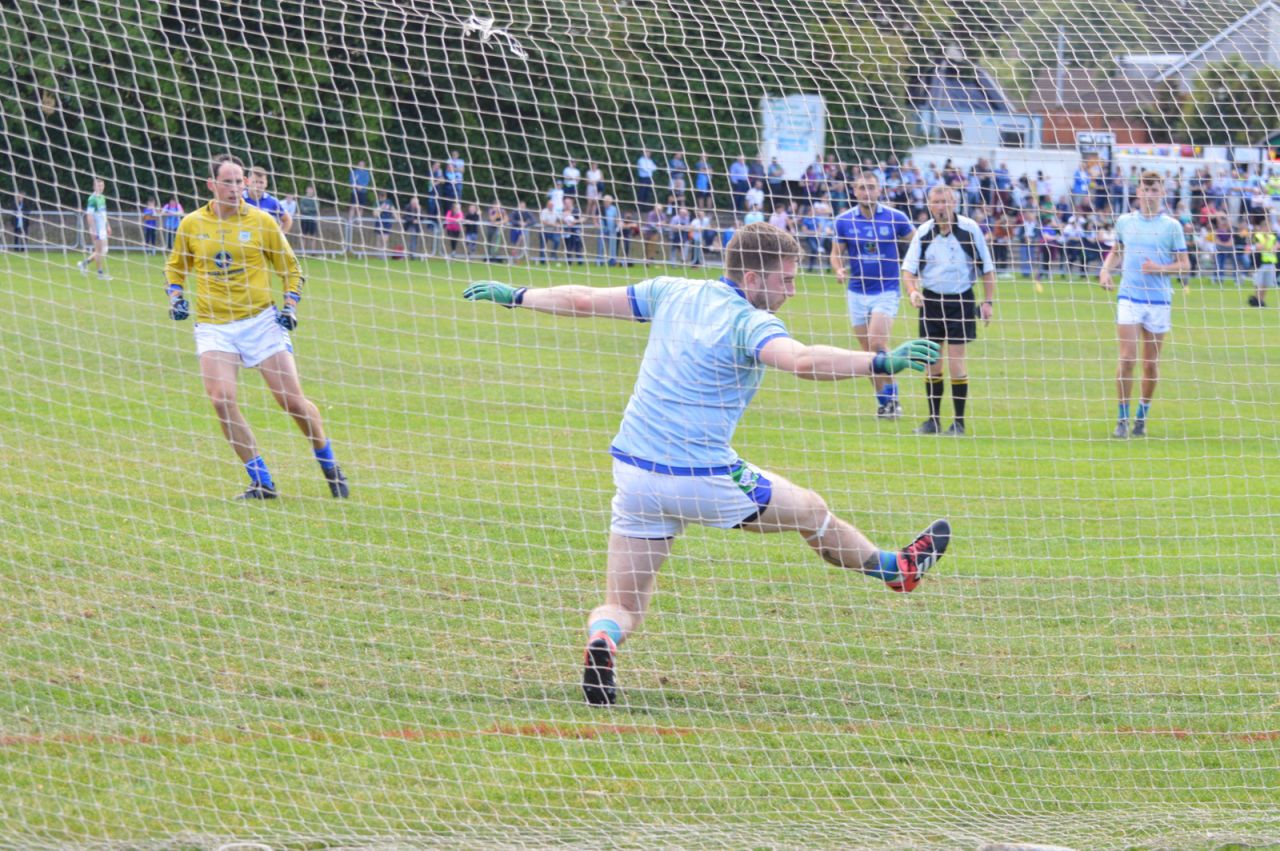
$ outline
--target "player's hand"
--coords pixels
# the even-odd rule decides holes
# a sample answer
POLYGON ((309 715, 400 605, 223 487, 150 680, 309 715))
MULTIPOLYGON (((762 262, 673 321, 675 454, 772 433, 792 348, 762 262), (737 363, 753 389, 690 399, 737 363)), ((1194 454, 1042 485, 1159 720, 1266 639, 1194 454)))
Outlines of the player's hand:
POLYGON ((988 301, 984 301, 980 307, 980 313, 985 326, 989 326, 994 312, 992 303, 988 301))
POLYGON ((519 304, 527 288, 517 288, 494 281, 481 281, 473 284, 466 289, 463 294, 464 299, 475 301, 490 301, 508 308, 512 308, 519 304))
POLYGON ((927 365, 934 363, 940 358, 941 350, 937 342, 921 339, 904 342, 889 352, 878 353, 873 363, 873 371, 885 374, 895 374, 909 368, 918 371, 924 371, 927 365))
POLYGON ((909 300, 912 306, 918 309, 923 307, 924 301, 924 297, 922 291, 918 289, 915 289, 909 295, 909 300))
POLYGON ((1100 273, 1099 278, 1100 286, 1106 291, 1110 291, 1114 289, 1114 284, 1112 275, 1108 270, 1104 269, 1100 273))
POLYGON ((1163 266, 1150 259, 1146 259, 1141 263, 1140 270, 1146 274, 1161 274, 1166 271, 1163 266))
POLYGON ((185 297, 182 286, 172 285, 166 286, 166 291, 169 296, 170 302, 169 314, 171 319, 175 321, 181 321, 190 317, 190 308, 189 303, 185 297))
POLYGON ((833 267, 834 274, 838 282, 842 284, 846 283, 849 277, 849 270, 847 266, 843 264, 838 264, 833 267))
POLYGON ((277 323, 286 331, 292 332, 298 327, 298 320, 296 312, 296 301, 286 298, 283 305, 278 311, 276 319, 277 323))

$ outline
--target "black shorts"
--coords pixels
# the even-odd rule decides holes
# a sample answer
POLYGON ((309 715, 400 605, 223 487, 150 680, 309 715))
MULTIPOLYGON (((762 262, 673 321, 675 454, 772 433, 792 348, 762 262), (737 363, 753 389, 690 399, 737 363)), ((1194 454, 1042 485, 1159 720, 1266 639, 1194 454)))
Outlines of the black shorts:
POLYGON ((314 236, 318 234, 318 222, 314 219, 306 218, 301 220, 301 233, 305 236, 314 236))
POLYGON ((918 334, 923 338, 937 342, 963 343, 977 339, 977 305, 972 288, 960 294, 941 294, 922 289, 924 304, 920 312, 918 334))

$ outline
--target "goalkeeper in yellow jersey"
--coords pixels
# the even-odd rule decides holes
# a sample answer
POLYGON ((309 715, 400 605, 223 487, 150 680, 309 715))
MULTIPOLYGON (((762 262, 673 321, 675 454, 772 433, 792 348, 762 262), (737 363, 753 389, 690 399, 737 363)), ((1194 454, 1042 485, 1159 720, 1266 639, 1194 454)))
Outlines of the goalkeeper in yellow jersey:
POLYGON ((311 443, 332 496, 346 499, 349 488, 325 434, 318 408, 303 395, 289 335, 298 325, 297 312, 304 280, 297 260, 274 217, 243 202, 246 183, 243 164, 233 155, 220 155, 212 161, 208 185, 214 200, 182 219, 165 271, 172 320, 188 319, 192 310, 183 289, 188 274, 196 275, 195 338, 203 385, 217 413, 222 431, 245 466, 251 485, 238 499, 276 499, 277 490, 253 434, 237 403, 237 377, 240 366, 259 369, 278 404, 291 416, 311 443), (283 306, 277 309, 269 286, 271 269, 285 280, 283 306))

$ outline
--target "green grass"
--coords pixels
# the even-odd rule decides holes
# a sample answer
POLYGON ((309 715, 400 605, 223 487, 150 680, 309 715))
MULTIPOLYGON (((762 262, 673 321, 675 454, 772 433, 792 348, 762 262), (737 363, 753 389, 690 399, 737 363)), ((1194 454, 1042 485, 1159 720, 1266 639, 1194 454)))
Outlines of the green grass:
MULTIPOLYGON (((972 350, 971 436, 957 441, 910 436, 924 409, 920 380, 904 378, 906 421, 878 423, 866 382, 806 383, 771 373, 735 437, 742 456, 823 493, 832 507, 884 545, 900 545, 936 515, 952 518, 957 540, 935 576, 910 597, 822 565, 799 540, 692 529, 665 570, 651 617, 620 658, 624 703, 608 713, 582 706, 578 685, 583 615, 600 598, 610 490, 608 446, 645 346, 643 325, 558 319, 464 303, 457 295, 469 278, 624 285, 642 272, 313 260, 296 346, 305 388, 321 408, 354 490, 349 503, 331 501, 304 442, 251 374, 241 399, 285 497, 273 505, 232 504, 244 474, 222 439, 197 379, 190 327, 165 320, 158 261, 112 256, 113 282, 79 277, 61 257, 0 255, 0 461, 8 488, 0 523, 0 837, 24 845, 102 842, 198 847, 251 838, 301 846, 403 840, 503 845, 974 847, 982 840, 1034 839, 1082 848, 1219 847, 1280 837, 1280 589, 1273 526, 1280 509, 1278 314, 1243 308, 1244 291, 1198 286, 1179 299, 1149 440, 1113 442, 1114 303, 1086 283, 1001 281, 997 319, 972 350)), ((830 278, 807 275, 781 317, 802 341, 849 345, 842 295, 830 278)), ((894 338, 914 330, 905 309, 894 338)))

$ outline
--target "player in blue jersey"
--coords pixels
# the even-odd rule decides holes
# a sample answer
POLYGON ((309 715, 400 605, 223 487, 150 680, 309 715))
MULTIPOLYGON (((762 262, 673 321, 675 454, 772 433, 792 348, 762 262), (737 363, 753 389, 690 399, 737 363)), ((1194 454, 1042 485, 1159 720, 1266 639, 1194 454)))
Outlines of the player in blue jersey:
POLYGON ((947 548, 951 529, 945 520, 936 521, 900 551, 882 551, 849 523, 834 516, 819 495, 740 459, 729 442, 768 365, 808 380, 833 380, 925 368, 939 356, 937 344, 921 340, 905 343, 890 352, 867 353, 799 343, 773 314, 792 296, 801 248, 794 237, 764 222, 740 228, 725 250, 725 276, 716 281, 661 276, 628 287, 598 288, 572 285, 533 290, 484 281, 467 288, 464 298, 574 317, 601 317, 653 323, 640 371, 612 448, 614 481, 605 602, 589 615, 583 679, 584 695, 590 704, 613 704, 616 699, 613 665, 618 646, 640 625, 654 591, 657 573, 671 552, 675 539, 690 523, 762 533, 797 531, 826 562, 874 576, 896 591, 911 591, 947 548))
POLYGON ((1171 328, 1172 276, 1186 274, 1190 266, 1183 228, 1177 219, 1161 213, 1165 195, 1164 178, 1154 171, 1142 172, 1136 191, 1138 211, 1124 214, 1116 221, 1116 245, 1104 262, 1100 274, 1100 284, 1107 292, 1115 288, 1113 274, 1117 268, 1122 268, 1117 305, 1117 329, 1119 356, 1117 372, 1118 418, 1113 437, 1121 439, 1146 436, 1146 424, 1159 377, 1159 359, 1164 339, 1171 328), (1134 366, 1140 355, 1142 363, 1142 382, 1136 411, 1131 411, 1134 366))
MULTIPOLYGON (((854 180, 855 206, 839 215, 835 221, 836 236, 829 259, 838 281, 847 282, 847 298, 850 317, 855 336, 864 352, 886 351, 900 300, 899 284, 902 241, 911 239, 914 229, 906 214, 879 203, 881 191, 878 177, 871 171, 865 171, 854 180)), ((877 417, 896 420, 902 413, 896 385, 888 375, 873 375, 871 379, 878 404, 877 417)))
POLYGON ((255 166, 249 169, 246 189, 243 197, 244 201, 272 215, 279 223, 283 233, 287 234, 292 230, 293 219, 290 213, 281 205, 280 201, 267 191, 268 175, 265 169, 261 167, 255 166))

